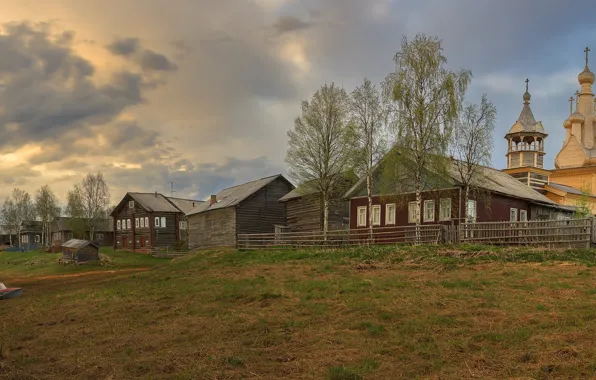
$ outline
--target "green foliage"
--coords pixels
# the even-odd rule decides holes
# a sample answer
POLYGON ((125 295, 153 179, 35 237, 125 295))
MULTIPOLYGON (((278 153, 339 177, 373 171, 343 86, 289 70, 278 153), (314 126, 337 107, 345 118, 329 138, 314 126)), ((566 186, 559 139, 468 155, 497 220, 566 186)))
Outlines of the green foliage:
POLYGON ((594 216, 593 212, 591 211, 589 199, 590 192, 586 189, 582 189, 582 193, 580 198, 576 204, 576 208, 574 212, 573 217, 577 219, 582 219, 592 217, 594 216))

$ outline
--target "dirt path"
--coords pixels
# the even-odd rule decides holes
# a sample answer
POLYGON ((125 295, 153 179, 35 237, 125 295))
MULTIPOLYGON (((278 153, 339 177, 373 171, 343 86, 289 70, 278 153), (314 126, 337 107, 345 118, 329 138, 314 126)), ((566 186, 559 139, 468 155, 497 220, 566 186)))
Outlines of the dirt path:
POLYGON ((46 280, 50 279, 71 278, 93 275, 106 274, 119 274, 139 272, 144 271, 148 271, 152 269, 151 267, 143 267, 139 268, 134 268, 117 270, 93 271, 65 274, 55 275, 39 276, 35 276, 24 278, 19 278, 11 279, 11 282, 20 282, 46 280))

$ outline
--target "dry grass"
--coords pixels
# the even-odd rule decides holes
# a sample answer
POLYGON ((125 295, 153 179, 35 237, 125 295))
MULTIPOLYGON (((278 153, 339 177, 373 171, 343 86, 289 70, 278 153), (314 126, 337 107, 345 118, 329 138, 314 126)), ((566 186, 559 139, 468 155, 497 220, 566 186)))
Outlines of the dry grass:
POLYGON ((362 379, 412 379, 593 378, 596 373, 596 349, 593 342, 596 331, 596 286, 593 252, 496 251, 482 247, 471 247, 447 252, 424 248, 395 251, 259 252, 209 252, 157 265, 152 271, 132 274, 118 273, 48 280, 23 279, 24 297, 10 301, 0 301, 0 379, 270 379, 274 378, 351 380, 362 379))

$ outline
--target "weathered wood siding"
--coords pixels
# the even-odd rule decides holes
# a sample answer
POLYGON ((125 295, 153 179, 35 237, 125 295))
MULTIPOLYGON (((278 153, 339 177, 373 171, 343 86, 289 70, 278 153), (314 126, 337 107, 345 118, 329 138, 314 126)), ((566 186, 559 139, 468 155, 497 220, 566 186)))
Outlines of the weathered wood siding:
POLYGON ((77 262, 99 261, 99 249, 90 244, 86 246, 79 249, 66 247, 62 247, 63 260, 68 261, 73 260, 77 262))
POLYGON ((294 187, 282 178, 277 178, 245 200, 240 203, 236 208, 236 234, 251 233, 264 233, 275 232, 275 225, 283 225, 286 221, 286 213, 285 205, 278 200, 292 190, 294 187))
POLYGON ((236 207, 230 207, 188 216, 189 234, 189 244, 190 248, 232 247, 236 245, 236 207))
MULTIPOLYGON (((291 199, 285 202, 286 210, 286 221, 285 225, 292 231, 320 231, 323 227, 324 220, 322 203, 318 197, 308 196, 291 199)), ((343 219, 349 217, 349 201, 342 201, 338 199, 331 202, 329 209, 329 230, 337 230, 347 228, 349 223, 345 223, 343 219)))

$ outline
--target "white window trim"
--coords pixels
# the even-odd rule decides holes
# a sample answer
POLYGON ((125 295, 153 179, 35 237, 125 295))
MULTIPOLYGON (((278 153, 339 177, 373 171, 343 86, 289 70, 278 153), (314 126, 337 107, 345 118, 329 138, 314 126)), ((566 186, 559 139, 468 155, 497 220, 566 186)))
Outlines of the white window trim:
POLYGON ((118 219, 116 225, 117 230, 121 230, 121 221, 119 220, 118 219))
POLYGON ((145 222, 144 224, 145 219, 146 218, 142 217, 140 219, 139 217, 140 228, 144 228, 145 226, 145 222))
POLYGON ((408 223, 413 224, 417 223, 416 217, 417 207, 416 201, 413 201, 408 203, 408 223), (412 206, 414 206, 414 211, 412 214, 412 206))
POLYGON ((385 224, 388 225, 395 225, 396 221, 396 206, 395 202, 390 204, 386 204, 386 219, 385 224), (393 220, 390 220, 389 216, 392 216, 393 220), (390 207, 392 207, 392 211, 390 211, 390 207))
POLYGON ((447 221, 451 220, 452 208, 452 202, 451 198, 441 198, 440 201, 439 220, 442 221, 447 221), (443 213, 444 207, 443 206, 444 204, 448 205, 445 208, 447 208, 449 212, 448 211, 448 216, 443 216, 444 212, 443 213))
POLYGON ((132 200, 128 202, 129 209, 134 209, 135 205, 134 200, 132 200))
POLYGON ((181 230, 185 230, 187 229, 187 225, 186 223, 188 222, 184 221, 180 221, 179 225, 179 229, 181 230))
POLYGON ((163 215, 160 219, 160 227, 162 228, 166 228, 167 226, 167 221, 166 217, 163 217, 163 215))
POLYGON ((135 218, 135 228, 139 228, 140 227, 140 223, 139 218, 135 218))
POLYGON ((158 228, 160 227, 160 219, 159 217, 155 217, 154 220, 154 226, 158 228))
POLYGON ((131 228, 131 219, 127 219, 127 229, 130 230, 131 228))
POLYGON ((510 208, 510 221, 513 222, 517 222, 518 220, 518 209, 516 208, 510 208), (513 211, 515 215, 515 220, 511 220, 512 214, 513 211))
POLYGON ((380 226, 381 224, 381 206, 379 205, 373 205, 372 208, 372 225, 375 226, 380 226), (378 212, 378 219, 375 223, 375 212, 378 212))
POLYGON ((435 221, 436 205, 434 200, 425 200, 424 202, 424 206, 423 211, 424 209, 423 221, 426 222, 433 222, 435 221), (432 208, 433 211, 431 216, 427 218, 426 212, 427 208, 427 204, 431 204, 433 205, 432 208))
POLYGON ((145 227, 148 228, 150 227, 149 222, 149 217, 145 217, 144 220, 145 218, 145 227))
POLYGON ((477 202, 474 200, 468 200, 467 211, 468 209, 468 215, 466 215, 466 221, 471 222, 476 222, 477 216, 477 202), (473 210, 474 208, 474 214, 471 218, 469 214, 470 209, 469 205, 472 204, 474 205, 473 210))
POLYGON ((367 206, 361 206, 357 207, 357 227, 366 227, 367 225, 367 206), (364 224, 361 223, 361 211, 364 210, 364 224))
POLYGON ((520 209, 519 212, 519 217, 520 221, 528 221, 528 219, 527 210, 524 210, 520 209), (523 214, 524 218, 522 220, 522 216, 523 214))

